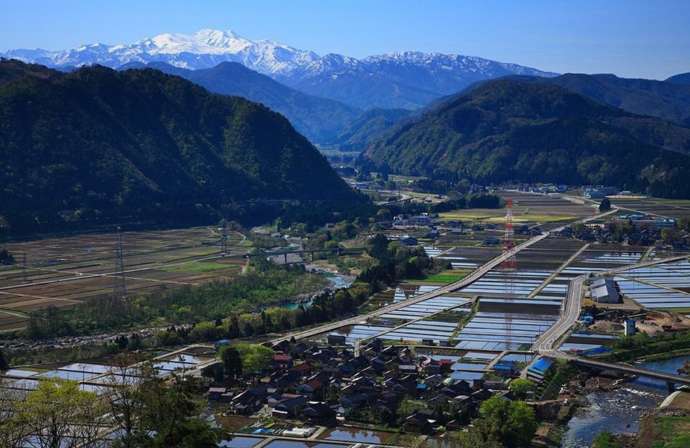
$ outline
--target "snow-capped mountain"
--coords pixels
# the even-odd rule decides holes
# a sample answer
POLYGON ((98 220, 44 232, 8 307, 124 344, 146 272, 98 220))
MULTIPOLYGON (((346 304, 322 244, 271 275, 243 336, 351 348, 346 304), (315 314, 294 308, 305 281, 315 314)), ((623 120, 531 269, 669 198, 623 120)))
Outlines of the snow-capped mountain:
POLYGON ((388 107, 418 108, 441 96, 459 91, 474 82, 512 74, 539 76, 550 76, 554 74, 515 64, 509 64, 476 57, 453 54, 406 52, 381 55, 358 59, 336 54, 318 55, 311 51, 302 50, 271 41, 247 39, 232 32, 204 29, 190 35, 165 33, 131 44, 108 45, 102 44, 85 45, 75 49, 58 51, 20 49, 8 51, 0 56, 57 67, 68 67, 95 64, 117 67, 130 63, 164 62, 179 67, 193 70, 212 67, 224 61, 237 62, 286 84, 311 94, 338 100, 359 108, 388 107))
POLYGON ((252 69, 267 74, 287 73, 298 67, 306 65, 320 58, 315 53, 296 49, 289 46, 266 40, 254 41, 243 38, 231 31, 223 31, 204 29, 193 34, 165 33, 127 45, 123 44, 113 45, 97 44, 85 45, 75 49, 60 51, 50 51, 41 49, 31 50, 24 49, 8 51, 0 56, 38 63, 54 67, 98 64, 115 67, 134 62, 146 63, 151 62, 165 62, 178 67, 190 69, 210 68, 224 61, 239 62, 252 69))
POLYGON ((437 98, 457 92, 476 82, 511 75, 539 76, 549 77, 557 75, 520 65, 498 62, 477 57, 452 54, 412 52, 403 52, 368 57, 360 60, 336 55, 327 55, 287 75, 281 74, 273 75, 279 80, 295 88, 310 94, 337 100, 365 109, 372 107, 385 108, 401 108, 414 109, 425 106, 437 98))

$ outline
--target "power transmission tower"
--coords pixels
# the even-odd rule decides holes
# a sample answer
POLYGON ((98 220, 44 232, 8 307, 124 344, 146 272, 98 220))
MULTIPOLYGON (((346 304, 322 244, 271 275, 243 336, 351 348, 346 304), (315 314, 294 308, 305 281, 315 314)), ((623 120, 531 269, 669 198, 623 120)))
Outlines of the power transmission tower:
POLYGON ((228 251, 227 252, 228 246, 228 226, 226 221, 224 219, 222 228, 221 245, 222 255, 225 256, 227 255, 228 251))
POLYGON ((113 290, 113 298, 115 302, 124 301, 127 295, 126 286, 126 282, 124 270, 124 261, 123 238, 121 228, 117 227, 117 242, 116 251, 115 270, 113 290))
MULTIPOLYGON (((505 254, 510 252, 515 248, 514 239, 514 231, 513 224, 512 205, 513 207, 512 199, 506 199, 506 206, 505 227, 503 239, 503 253, 505 254)), ((502 262, 501 268, 506 271, 515 271, 517 268, 517 262, 515 254, 511 254, 507 259, 502 262)))
POLYGON ((28 283, 27 272, 27 259, 26 252, 22 252, 22 271, 23 281, 24 283, 28 283))
MULTIPOLYGON (((501 264, 500 269, 505 273, 510 297, 514 296, 513 272, 517 270, 517 259, 513 251, 515 246, 514 241, 514 233, 512 215, 512 199, 508 198, 506 201, 506 206, 505 227, 503 239, 503 254, 510 254, 501 264)), ((508 350, 513 349, 512 344, 512 317, 511 313, 506 313, 506 343, 508 350)))

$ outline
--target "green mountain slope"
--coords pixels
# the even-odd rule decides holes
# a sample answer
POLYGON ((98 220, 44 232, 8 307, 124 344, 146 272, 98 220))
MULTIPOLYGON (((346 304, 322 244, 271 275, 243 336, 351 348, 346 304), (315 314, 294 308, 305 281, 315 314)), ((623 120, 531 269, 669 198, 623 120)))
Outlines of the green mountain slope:
MULTIPOLYGON (((153 68, 188 79, 212 92, 227 95, 240 96, 255 102, 259 102, 287 117, 296 129, 307 137, 310 141, 320 144, 331 144, 348 124, 359 115, 361 111, 336 101, 306 94, 286 86, 241 64, 233 62, 224 62, 212 68, 195 70, 186 70, 160 62, 149 63, 146 67, 153 68)), ((124 68, 143 66, 139 64, 124 66, 124 68)))
POLYGON ((543 181, 573 184, 609 184, 670 197, 690 197, 690 185, 686 173, 690 172, 690 129, 655 118, 639 116, 603 105, 558 86, 517 79, 503 79, 484 83, 463 94, 448 99, 416 120, 399 125, 372 144, 363 156, 362 162, 376 167, 387 166, 392 172, 467 179, 483 183, 510 181, 543 181))
POLYGON ((604 104, 619 108, 637 114, 654 116, 690 127, 690 83, 686 84, 642 79, 631 79, 621 78, 611 75, 566 74, 561 76, 546 79, 534 78, 536 82, 555 84, 604 104))
MULTIPOLYGON (((243 204, 256 199, 318 201, 358 201, 357 197, 334 172, 326 161, 306 139, 296 132, 284 117, 260 105, 240 98, 215 95, 185 80, 153 70, 131 70, 119 72, 101 67, 90 67, 67 74, 55 72, 47 79, 28 75, 0 85, 0 215, 16 232, 35 227, 60 226, 115 222, 151 222, 169 224, 196 222, 230 214, 243 204)), ((1 62, 0 73, 6 69, 7 63, 1 62)))
POLYGON ((405 118, 412 116, 415 113, 406 109, 372 109, 364 112, 349 123, 342 132, 338 135, 337 142, 338 146, 344 150, 364 150, 371 141, 405 118))
POLYGON ((35 64, 26 64, 17 60, 6 59, 0 58, 0 65, 2 68, 0 71, 0 85, 28 76, 43 79, 47 79, 55 75, 56 71, 41 65, 35 64))

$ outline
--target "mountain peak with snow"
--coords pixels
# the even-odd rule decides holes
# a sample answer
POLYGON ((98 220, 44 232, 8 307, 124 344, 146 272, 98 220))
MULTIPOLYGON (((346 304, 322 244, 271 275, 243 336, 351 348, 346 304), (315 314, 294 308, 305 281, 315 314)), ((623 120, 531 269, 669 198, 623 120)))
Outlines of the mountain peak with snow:
POLYGON ((178 33, 163 33, 136 43, 132 46, 140 46, 143 50, 153 54, 175 54, 180 53, 203 54, 236 54, 254 44, 252 41, 243 38, 230 30, 225 31, 209 29, 202 29, 190 35, 178 33))
POLYGON ((289 86, 311 94, 341 101, 357 107, 396 107, 413 108, 420 107, 433 97, 457 92, 473 82, 514 74, 537 76, 550 76, 554 74, 523 66, 456 54, 430 53, 407 51, 366 57, 362 59, 336 54, 321 55, 269 40, 250 40, 230 30, 202 29, 191 34, 175 33, 164 33, 129 44, 91 44, 64 51, 30 50, 10 50, 0 56, 55 67, 76 67, 84 65, 98 64, 116 68, 127 64, 138 63, 163 62, 174 66, 193 70, 213 67, 223 62, 238 62, 251 69, 270 76, 289 86), (380 101, 372 99, 382 92, 386 99, 380 101), (399 96, 408 98, 400 101, 399 96))

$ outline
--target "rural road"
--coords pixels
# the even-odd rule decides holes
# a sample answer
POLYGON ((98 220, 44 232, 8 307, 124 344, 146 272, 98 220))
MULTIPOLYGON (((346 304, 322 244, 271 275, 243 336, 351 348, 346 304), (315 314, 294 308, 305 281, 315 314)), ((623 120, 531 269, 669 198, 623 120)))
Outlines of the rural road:
POLYGON ((581 307, 581 302, 583 294, 584 283, 587 276, 583 275, 571 280, 561 315, 558 321, 539 337, 532 346, 532 350, 542 353, 551 351, 556 343, 575 323, 578 319, 581 307))
MULTIPOLYGON (((583 275, 571 280, 563 309, 558 321, 537 339, 533 345, 532 350, 537 351, 544 355, 551 355, 557 342, 574 324, 579 316, 584 289, 584 283, 588 276, 583 275)), ((597 273, 598 276, 624 272, 628 270, 687 259, 687 255, 673 257, 643 262, 609 271, 597 273)))
POLYGON ((519 252, 551 235, 559 232, 569 225, 576 223, 584 223, 605 217, 616 212, 616 208, 604 213, 594 215, 548 231, 532 238, 516 246, 509 251, 501 254, 478 268, 465 278, 430 292, 416 296, 413 298, 388 305, 366 314, 326 324, 304 331, 292 332, 270 341, 274 344, 294 338, 298 340, 311 337, 338 329, 345 326, 363 323, 368 319, 437 297, 453 292, 468 286, 505 261, 519 252))

